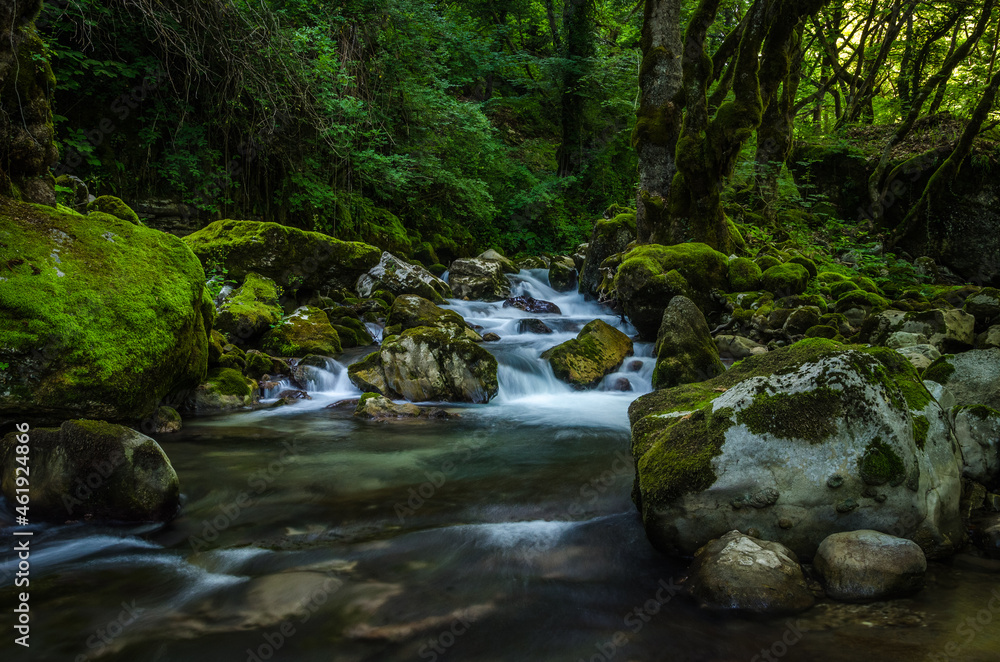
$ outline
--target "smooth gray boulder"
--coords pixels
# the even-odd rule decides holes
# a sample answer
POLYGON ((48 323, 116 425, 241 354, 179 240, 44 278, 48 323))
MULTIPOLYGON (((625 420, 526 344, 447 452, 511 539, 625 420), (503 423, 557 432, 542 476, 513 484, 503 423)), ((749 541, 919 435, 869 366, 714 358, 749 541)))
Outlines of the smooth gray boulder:
POLYGON ((984 405, 1000 411, 1000 349, 969 350, 960 354, 943 356, 926 369, 922 376, 924 380, 934 381, 945 386, 954 396, 956 405, 984 405))
POLYGON ((961 448, 964 464, 963 472, 965 476, 985 485, 991 485, 1000 475, 1000 456, 997 451, 1000 446, 1000 411, 981 405, 957 406, 952 411, 955 434, 961 448))
POLYGON ((912 541, 872 530, 857 530, 832 534, 821 543, 814 558, 814 566, 822 578, 828 596, 837 600, 851 602, 864 602, 904 597, 919 591, 923 586, 927 565, 926 557, 921 547, 912 541))

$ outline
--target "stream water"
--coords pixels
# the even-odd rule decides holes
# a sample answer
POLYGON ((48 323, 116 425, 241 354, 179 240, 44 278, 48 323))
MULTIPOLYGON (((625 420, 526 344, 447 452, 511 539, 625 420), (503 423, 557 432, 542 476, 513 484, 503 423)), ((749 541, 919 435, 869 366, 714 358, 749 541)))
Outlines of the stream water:
MULTIPOLYGON (((866 606, 822 604, 796 619, 747 619, 702 611, 679 591, 686 566, 651 549, 629 496, 634 472, 629 454, 628 404, 651 386, 652 346, 637 342, 636 355, 596 391, 576 392, 555 379, 540 352, 574 336, 584 324, 598 317, 631 334, 629 325, 592 302, 548 288, 545 271, 526 271, 513 278, 516 292, 557 303, 563 315, 531 315, 497 304, 451 301, 451 307, 501 341, 483 344, 499 358, 500 393, 489 405, 447 407, 458 418, 380 423, 354 419, 353 408, 327 406, 360 395, 346 377, 346 366, 367 349, 314 372, 313 399, 281 408, 185 421, 183 432, 158 438, 182 480, 183 515, 167 525, 126 527, 81 523, 34 527, 31 584, 32 631, 30 652, 12 643, 14 552, 0 550, 2 660, 243 661, 251 660, 352 661, 442 660, 507 661, 674 661, 922 659, 1000 660, 1000 600, 990 601, 1000 578, 995 568, 963 557, 930 567, 927 589, 913 599, 866 606), (525 318, 542 319, 554 333, 521 332, 525 318), (620 392, 623 377, 632 390, 620 392)), ((0 519, 0 538, 10 541, 10 519, 0 519)))

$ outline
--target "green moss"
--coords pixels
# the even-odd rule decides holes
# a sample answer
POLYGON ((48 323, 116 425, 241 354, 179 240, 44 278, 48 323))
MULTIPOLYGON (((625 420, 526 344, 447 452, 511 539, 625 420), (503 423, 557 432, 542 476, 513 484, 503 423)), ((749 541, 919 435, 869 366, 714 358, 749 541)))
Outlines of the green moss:
POLYGON ((930 425, 928 419, 923 416, 913 416, 913 433, 915 442, 918 449, 924 450, 926 443, 930 425))
POLYGON ((568 383, 577 388, 593 388, 608 374, 621 365, 625 357, 630 356, 633 351, 633 343, 627 336, 601 320, 595 320, 585 325, 577 337, 550 349, 542 354, 543 359, 548 360, 557 378, 568 383))
POLYGON ((815 278, 818 274, 817 268, 815 262, 802 256, 793 256, 788 261, 789 264, 797 264, 804 267, 808 271, 811 278, 815 278))
POLYGON ((899 455, 878 436, 866 448, 865 452, 858 462, 858 468, 862 479, 867 485, 878 486, 889 483, 895 486, 903 483, 906 477, 905 466, 899 455))
POLYGON ((1000 411, 984 405, 977 404, 975 405, 960 405, 953 408, 952 413, 956 417, 958 413, 965 412, 974 417, 980 420, 1000 419, 1000 411))
POLYGON ((819 325, 808 328, 804 334, 806 338, 823 338, 833 340, 841 337, 837 328, 831 326, 819 325))
POLYGON ((759 257, 755 261, 756 263, 762 271, 762 272, 781 264, 782 261, 770 255, 764 255, 759 257))
POLYGON ((252 394, 252 386, 244 376, 238 370, 227 368, 222 368, 211 371, 208 375, 206 383, 210 385, 210 389, 221 395, 247 397, 252 394))
POLYGON ((924 371, 922 375, 922 379, 932 381, 941 384, 946 384, 956 369, 950 361, 955 356, 951 355, 944 355, 932 362, 924 371))
POLYGON ((324 356, 334 356, 342 352, 342 346, 337 333, 322 310, 306 306, 300 308, 264 336, 263 341, 263 349, 275 356, 300 357, 312 354, 324 356))
POLYGON ((839 297, 836 303, 835 310, 840 313, 855 308, 859 308, 864 309, 873 314, 880 312, 888 308, 889 304, 885 299, 878 295, 860 290, 853 290, 839 297))
POLYGON ((752 260, 748 258, 737 258, 730 261, 728 276, 731 291, 736 292, 744 292, 759 290, 762 272, 759 266, 752 260))
POLYGON ((207 370, 210 315, 204 309, 204 277, 199 263, 179 238, 101 213, 87 217, 61 213, 53 208, 1 200, 0 205, 0 241, 7 257, 0 284, 0 361, 11 365, 0 374, 0 414, 68 418, 76 415, 117 420, 139 419, 153 412, 161 399, 174 391, 198 386, 207 370))
POLYGON ((633 454, 637 461, 640 493, 644 507, 660 505, 687 494, 706 490, 714 484, 717 479, 711 460, 721 454, 726 432, 732 424, 732 410, 725 409, 713 413, 711 405, 694 412, 688 417, 676 417, 672 423, 649 433, 650 438, 640 439, 638 445, 633 442, 633 454), (636 452, 643 447, 648 447, 648 451, 636 452))
POLYGON ((780 297, 802 294, 806 291, 810 276, 809 271, 801 265, 792 263, 786 263, 771 267, 763 272, 761 280, 762 288, 780 297))
POLYGON ((760 394, 755 397, 752 404, 737 414, 737 422, 747 426, 754 434, 767 434, 788 439, 803 439, 812 443, 820 443, 837 432, 836 420, 843 414, 841 400, 843 393, 827 387, 820 387, 810 391, 792 394, 760 394))
POLYGON ((243 283, 223 304, 219 313, 216 326, 233 340, 239 342, 245 342, 258 338, 281 320, 282 314, 278 299, 279 291, 274 281, 252 272, 247 275, 243 283))
POLYGON ((121 200, 117 197, 104 195, 106 196, 101 196, 90 202, 87 206, 88 212, 98 212, 105 213, 120 219, 127 221, 136 225, 142 225, 137 213, 129 207, 121 200))
POLYGON ((859 275, 853 277, 851 280, 863 291, 881 295, 881 291, 874 282, 874 281, 867 277, 859 275))
POLYGON ((855 283, 845 280, 843 281, 831 283, 830 292, 833 297, 838 298, 850 292, 860 291, 860 288, 855 283))

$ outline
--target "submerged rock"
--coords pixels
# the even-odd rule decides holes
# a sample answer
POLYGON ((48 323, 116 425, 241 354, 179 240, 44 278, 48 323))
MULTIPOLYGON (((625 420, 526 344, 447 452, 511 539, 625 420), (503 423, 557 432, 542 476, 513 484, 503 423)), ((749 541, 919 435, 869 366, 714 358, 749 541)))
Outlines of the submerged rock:
POLYGON ((652 544, 667 553, 689 554, 726 531, 753 529, 802 555, 811 556, 824 538, 843 529, 879 529, 915 540, 931 557, 951 553, 963 538, 959 512, 961 459, 949 431, 947 416, 920 381, 910 363, 892 349, 845 346, 828 340, 812 339, 760 356, 751 356, 709 382, 681 386, 645 395, 631 405, 632 449, 638 471, 633 496, 652 544))
POLYGON ((554 333, 552 329, 541 320, 533 318, 519 320, 517 325, 518 333, 530 333, 546 335, 554 333))
POLYGON ((325 356, 335 356, 343 351, 338 333, 331 325, 325 312, 319 309, 307 306, 302 306, 265 335, 262 342, 264 350, 276 356, 293 357, 314 354, 325 356))
POLYGON ((548 360, 557 378, 579 389, 583 389, 596 387, 604 377, 618 369, 626 357, 633 355, 633 343, 626 335, 601 320, 594 320, 586 325, 575 338, 550 349, 542 354, 542 358, 548 360))
POLYGON ((733 610, 764 614, 794 613, 806 610, 814 604, 815 599, 808 586, 795 554, 781 544, 761 540, 733 530, 718 539, 711 541, 696 552, 690 570, 689 591, 703 607, 721 610, 733 610))
POLYGON ((164 397, 197 386, 206 375, 214 305, 205 292, 203 270, 194 255, 178 238, 98 212, 87 216, 6 200, 0 202, 0 238, 5 262, 0 285, 0 362, 8 365, 0 373, 0 420, 60 422, 72 418, 138 421, 153 413, 164 397))
POLYGON ((718 349, 712 338, 705 317, 692 301, 682 296, 676 296, 671 300, 664 313, 656 344, 657 361, 652 380, 653 387, 657 389, 673 387, 682 384, 706 381, 726 371, 720 359, 718 349))
POLYGON ((359 296, 366 299, 379 290, 387 290, 397 297, 401 295, 416 295, 436 303, 440 303, 453 296, 451 286, 422 267, 405 262, 387 252, 383 252, 379 263, 366 273, 359 277, 355 288, 359 296))
POLYGON ((551 302, 535 299, 529 296, 518 296, 504 301, 503 308, 513 307, 532 314, 553 314, 560 315, 561 311, 557 305, 551 302))
MULTIPOLYGON (((38 428, 29 430, 31 454, 31 519, 58 523, 85 518, 134 522, 172 520, 180 508, 178 477, 165 453, 154 440, 134 430, 102 421, 69 420, 57 428, 38 428)), ((16 503, 16 469, 21 466, 15 459, 19 443, 16 432, 4 437, 0 451, 3 494, 10 503, 16 503)))
POLYGON ((919 591, 923 586, 927 563, 923 550, 915 542, 871 530, 857 530, 829 535, 819 546, 814 559, 815 568, 822 578, 828 596, 834 599, 849 602, 864 602, 904 597, 919 591))
POLYGON ((461 299, 491 301, 504 300, 510 296, 510 283, 505 274, 504 270, 499 262, 476 258, 455 260, 451 265, 449 273, 449 282, 455 296, 461 299))

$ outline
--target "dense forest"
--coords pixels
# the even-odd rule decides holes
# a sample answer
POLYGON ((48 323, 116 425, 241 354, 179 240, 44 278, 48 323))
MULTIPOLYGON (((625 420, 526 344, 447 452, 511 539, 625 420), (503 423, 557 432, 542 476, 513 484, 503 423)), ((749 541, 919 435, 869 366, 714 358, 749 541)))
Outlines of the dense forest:
POLYGON ((984 0, 0 0, 0 514, 3 659, 199 661, 526 661, 995 660, 1000 644, 1000 216, 1000 2, 984 0))

